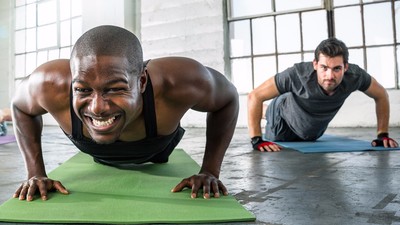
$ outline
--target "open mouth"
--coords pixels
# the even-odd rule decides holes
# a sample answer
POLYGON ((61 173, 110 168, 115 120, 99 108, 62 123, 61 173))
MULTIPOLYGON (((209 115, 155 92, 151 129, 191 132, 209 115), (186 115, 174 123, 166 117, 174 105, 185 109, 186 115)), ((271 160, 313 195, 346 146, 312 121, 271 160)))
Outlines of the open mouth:
POLYGON ((120 116, 114 116, 106 118, 95 118, 88 116, 87 117, 91 122, 91 123, 95 129, 100 130, 105 130, 103 131, 110 129, 115 125, 118 120, 120 116))

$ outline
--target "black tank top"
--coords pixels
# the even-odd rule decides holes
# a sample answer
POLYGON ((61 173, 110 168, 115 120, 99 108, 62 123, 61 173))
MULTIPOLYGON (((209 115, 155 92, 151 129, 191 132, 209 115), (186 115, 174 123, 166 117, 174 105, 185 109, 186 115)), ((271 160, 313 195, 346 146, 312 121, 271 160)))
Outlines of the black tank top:
MULTIPOLYGON (((81 121, 74 112, 72 104, 72 89, 70 96, 70 106, 72 126, 72 134, 67 136, 79 150, 92 156, 96 162, 113 166, 120 167, 128 166, 134 164, 141 164, 146 162, 161 163, 167 162, 169 156, 184 135, 185 130, 179 126, 177 128, 172 134, 163 136, 157 135, 157 127, 154 100, 153 88, 151 82, 150 77, 145 69, 147 78, 147 84, 145 92, 142 94, 143 102, 143 112, 146 131, 146 138, 136 141, 127 142, 119 141, 109 144, 99 144, 88 138, 83 135, 82 126, 83 126, 81 121)), ((144 63, 144 67, 145 67, 150 60, 149 60, 144 63)))

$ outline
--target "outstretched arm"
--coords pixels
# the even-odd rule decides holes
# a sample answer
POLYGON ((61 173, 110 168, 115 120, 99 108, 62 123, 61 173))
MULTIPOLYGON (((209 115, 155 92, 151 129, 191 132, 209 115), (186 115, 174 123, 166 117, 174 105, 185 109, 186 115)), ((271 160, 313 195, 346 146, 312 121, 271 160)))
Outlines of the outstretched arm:
POLYGON ((248 124, 249 134, 252 139, 252 143, 254 147, 258 150, 263 151, 279 151, 280 147, 272 142, 264 142, 261 137, 262 137, 261 125, 263 102, 271 99, 279 95, 279 92, 276 86, 275 81, 275 77, 271 77, 266 81, 258 87, 248 94, 248 100, 248 124))
POLYGON ((389 98, 385 88, 380 85, 373 77, 369 88, 365 92, 365 94, 374 99, 375 103, 375 107, 377 120, 377 131, 378 139, 373 141, 372 145, 382 145, 385 147, 398 147, 398 143, 392 139, 388 137, 389 129, 389 125, 390 109, 389 98), (382 143, 377 143, 380 142, 382 143))

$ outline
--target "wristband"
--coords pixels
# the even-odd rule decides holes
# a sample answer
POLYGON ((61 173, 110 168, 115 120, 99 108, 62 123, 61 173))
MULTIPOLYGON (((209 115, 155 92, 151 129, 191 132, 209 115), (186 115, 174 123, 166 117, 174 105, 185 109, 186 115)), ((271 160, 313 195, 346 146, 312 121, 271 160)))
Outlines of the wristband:
POLYGON ((260 150, 260 147, 264 147, 275 144, 272 142, 267 141, 263 141, 261 136, 256 136, 252 138, 251 139, 251 143, 253 147, 254 150, 260 150))

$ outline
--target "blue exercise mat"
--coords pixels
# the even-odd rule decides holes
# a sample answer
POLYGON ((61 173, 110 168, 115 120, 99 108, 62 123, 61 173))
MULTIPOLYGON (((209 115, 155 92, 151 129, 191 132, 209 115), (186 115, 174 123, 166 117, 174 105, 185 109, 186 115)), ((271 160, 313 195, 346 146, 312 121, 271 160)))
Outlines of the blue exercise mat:
POLYGON ((319 153, 342 152, 368 151, 383 151, 396 150, 400 150, 400 147, 396 148, 372 147, 371 142, 362 140, 358 140, 339 136, 325 134, 322 137, 315 141, 291 142, 274 142, 285 148, 288 148, 299 151, 303 153, 319 153))

